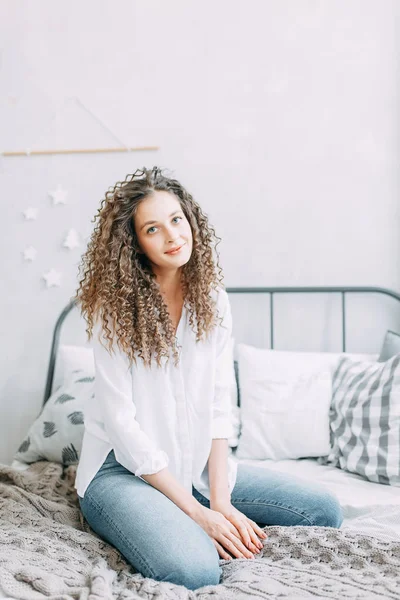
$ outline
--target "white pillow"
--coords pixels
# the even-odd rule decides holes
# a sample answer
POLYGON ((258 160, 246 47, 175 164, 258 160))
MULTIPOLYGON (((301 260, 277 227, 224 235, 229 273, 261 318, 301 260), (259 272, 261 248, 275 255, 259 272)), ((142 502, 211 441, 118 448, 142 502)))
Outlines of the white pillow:
POLYGON ((29 464, 41 460, 47 460, 66 465, 77 464, 79 460, 82 445, 84 429, 84 420, 85 404, 94 394, 94 376, 81 371, 75 372, 68 382, 53 393, 44 406, 40 414, 35 420, 13 458, 18 461, 29 464))
POLYGON ((52 392, 53 392, 69 381, 70 381, 76 371, 81 369, 89 376, 94 376, 95 372, 94 356, 92 348, 83 346, 67 345, 60 345, 56 359, 56 364, 52 388, 52 392))
POLYGON ((377 361, 378 355, 313 352, 296 352, 261 349, 244 344, 238 344, 238 364, 241 406, 241 433, 236 453, 236 458, 277 460, 324 456, 331 452, 329 420, 329 412, 332 394, 332 376, 340 356, 344 355, 369 361, 377 361))

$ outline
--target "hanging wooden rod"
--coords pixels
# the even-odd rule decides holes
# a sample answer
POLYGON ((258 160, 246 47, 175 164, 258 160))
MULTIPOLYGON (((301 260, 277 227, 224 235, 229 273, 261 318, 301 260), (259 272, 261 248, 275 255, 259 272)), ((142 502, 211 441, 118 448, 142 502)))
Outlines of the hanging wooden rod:
POLYGON ((138 146, 140 147, 127 148, 123 147, 109 148, 78 149, 45 150, 7 151, 0 153, 4 156, 25 156, 38 155, 61 154, 99 153, 120 152, 138 151, 159 150, 159 146, 138 146))

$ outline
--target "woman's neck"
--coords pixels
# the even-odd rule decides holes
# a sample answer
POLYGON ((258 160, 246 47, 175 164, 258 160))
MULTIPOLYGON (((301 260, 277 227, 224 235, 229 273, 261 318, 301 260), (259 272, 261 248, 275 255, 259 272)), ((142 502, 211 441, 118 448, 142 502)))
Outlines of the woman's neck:
POLYGON ((157 276, 157 282, 159 286, 160 292, 166 299, 172 302, 178 301, 182 300, 182 288, 181 283, 180 272, 176 271, 175 273, 169 274, 163 277, 157 276))

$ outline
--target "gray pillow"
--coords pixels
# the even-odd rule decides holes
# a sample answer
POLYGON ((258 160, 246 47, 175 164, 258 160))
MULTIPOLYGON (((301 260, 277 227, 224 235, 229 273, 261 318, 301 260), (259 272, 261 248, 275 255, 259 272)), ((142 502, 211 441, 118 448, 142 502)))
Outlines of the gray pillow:
POLYGON ((378 362, 384 362, 388 360, 400 352, 400 334, 394 332, 390 330, 388 330, 385 335, 384 341, 381 350, 378 360, 378 362))
POLYGON ((330 411, 330 425, 332 449, 328 457, 320 457, 317 462, 322 465, 330 463, 339 468, 357 474, 372 482, 400 487, 400 449, 399 442, 400 420, 400 352, 384 363, 358 361, 344 356, 340 359, 332 379, 332 401, 330 411))

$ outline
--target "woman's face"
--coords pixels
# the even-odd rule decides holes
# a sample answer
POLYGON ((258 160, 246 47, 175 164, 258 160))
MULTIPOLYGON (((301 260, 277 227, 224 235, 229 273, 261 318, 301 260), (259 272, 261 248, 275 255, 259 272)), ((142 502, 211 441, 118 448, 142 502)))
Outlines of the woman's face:
POLYGON ((134 225, 140 248, 147 256, 155 273, 166 270, 175 270, 187 263, 191 257, 193 237, 190 225, 182 209, 179 201, 174 194, 164 191, 154 191, 151 196, 146 197, 139 205, 134 220, 134 225), (168 251, 181 246, 180 250, 172 255, 168 251))

